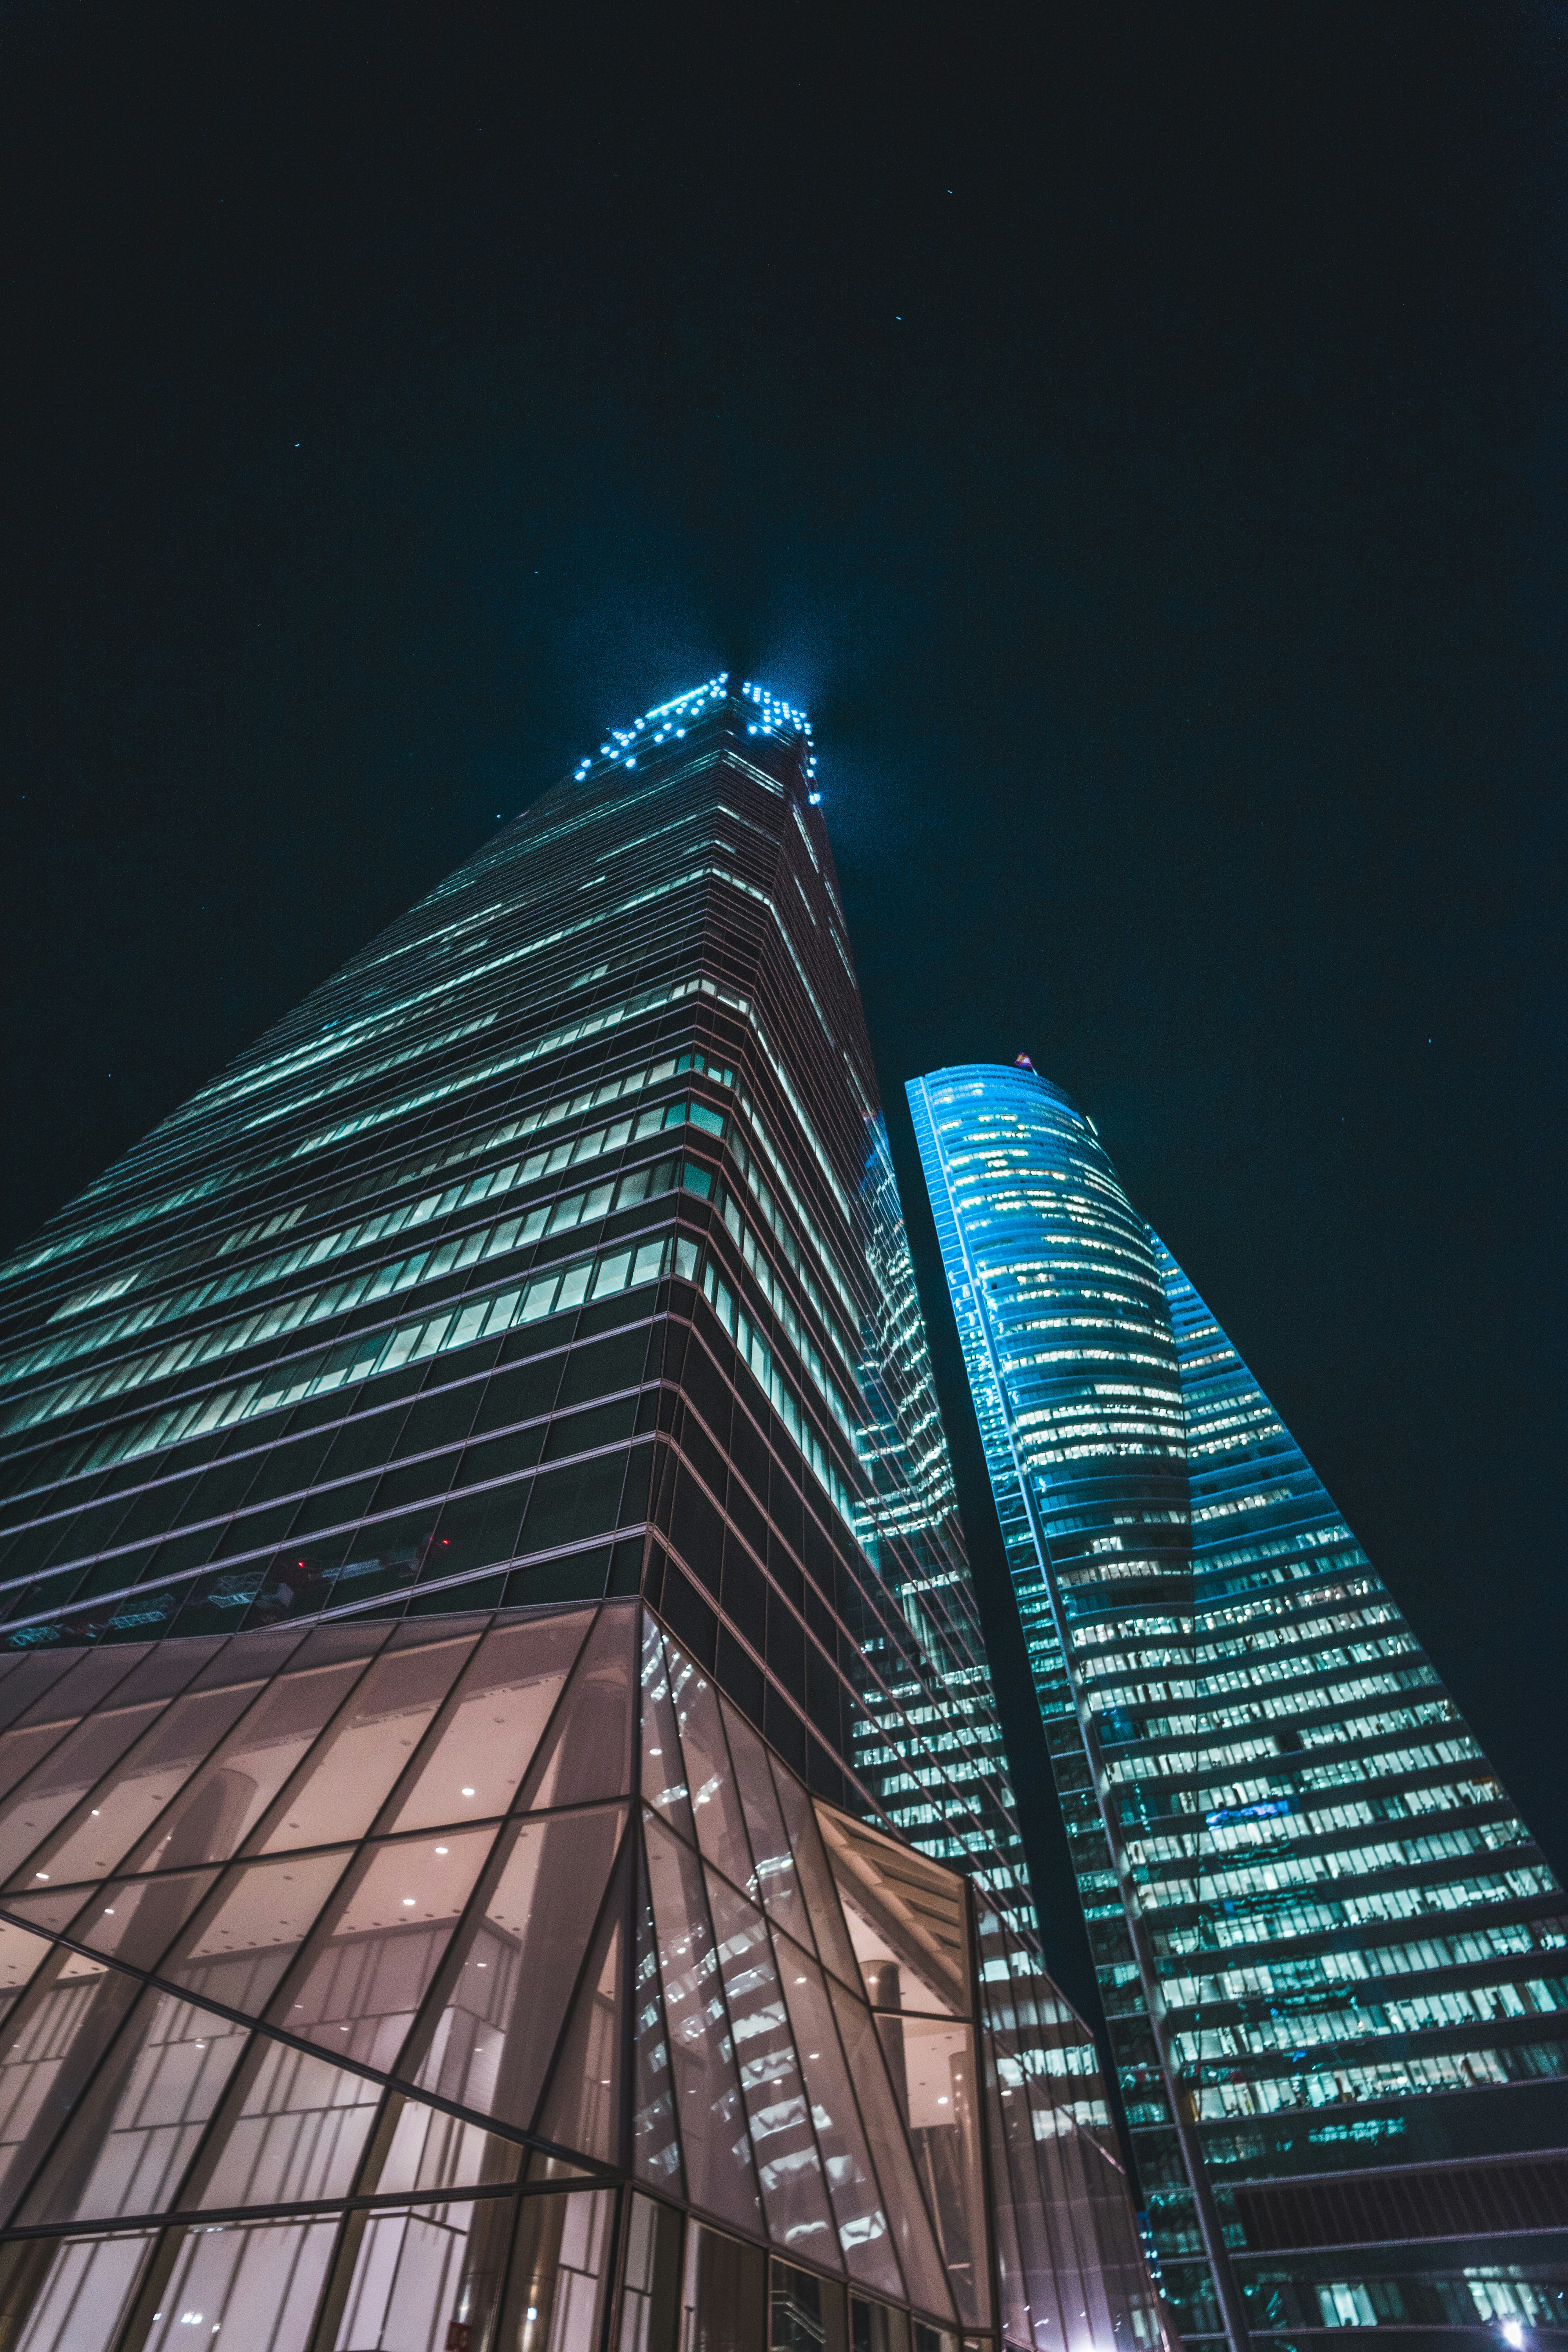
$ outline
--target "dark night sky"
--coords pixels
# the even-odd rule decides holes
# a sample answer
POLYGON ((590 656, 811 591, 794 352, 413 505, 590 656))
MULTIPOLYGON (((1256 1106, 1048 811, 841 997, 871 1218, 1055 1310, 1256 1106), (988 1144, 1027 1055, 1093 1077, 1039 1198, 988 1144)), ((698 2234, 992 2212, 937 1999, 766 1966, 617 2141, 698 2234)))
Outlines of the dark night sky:
POLYGON ((9 5, 0 11, 5 446, 0 537, 6 701, 6 1246, 52 1210, 619 719, 727 665, 810 705, 883 1088, 941 1061, 1032 1055, 1094 1114, 1131 1191, 1235 1336, 1383 1570, 1560 1867, 1568 1864, 1560 1480, 1558 809, 1564 746, 1566 10, 1541 5, 1119 5, 531 11, 453 5, 9 5))

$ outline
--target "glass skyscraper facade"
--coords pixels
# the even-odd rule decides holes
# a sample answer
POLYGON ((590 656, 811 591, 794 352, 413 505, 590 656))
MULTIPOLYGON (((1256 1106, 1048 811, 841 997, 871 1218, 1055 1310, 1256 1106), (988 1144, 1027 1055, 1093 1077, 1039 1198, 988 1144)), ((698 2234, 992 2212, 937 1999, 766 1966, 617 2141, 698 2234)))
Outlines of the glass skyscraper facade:
POLYGON ((1360 1545, 1217 1321, 1127 1197, 1089 1118, 1026 1064, 947 1068, 907 1089, 1167 2294, 1190 2340, 1253 2334, 1298 2344, 1373 2325, 1424 2342, 1523 2340, 1568 2322, 1568 1901, 1360 1545))
POLYGON ((1087 2031, 1046 1976, 850 952, 803 715, 722 677, 620 730, 172 1117, 0 1273, 0 2346, 130 2352, 209 2337, 246 2352, 949 2352, 1005 2339, 1032 2352, 1154 2352, 1163 2336, 1087 2031))

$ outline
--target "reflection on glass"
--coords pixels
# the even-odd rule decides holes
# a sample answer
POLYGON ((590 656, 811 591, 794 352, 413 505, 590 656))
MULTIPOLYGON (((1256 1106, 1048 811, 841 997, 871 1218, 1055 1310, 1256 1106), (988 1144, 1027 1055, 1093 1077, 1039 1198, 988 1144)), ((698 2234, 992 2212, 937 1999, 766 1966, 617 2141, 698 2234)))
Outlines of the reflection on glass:
POLYGON ((705 1855, 738 1886, 751 1885, 752 1867, 741 1804, 730 1764, 715 1692, 707 1678, 683 1657, 674 1666, 671 1682, 698 1839, 705 1855))
POLYGON ((925 2310, 947 2316, 952 2309, 943 2267, 918 2181, 914 2162, 869 2012, 858 2001, 830 1981, 828 1989, 874 2158, 910 2301, 925 2310))
POLYGON ((531 2196, 521 2202, 502 2324, 496 2341, 522 2352, 597 2352, 614 2244, 614 2194, 607 2190, 531 2196))
POLYGON ((163 1711, 157 1702, 101 1712, 80 1724, 37 1765, 0 1813, 0 1877, 9 1878, 58 1823, 113 1767, 163 1711))
POLYGON ((7 2219, 75 2107, 100 2059, 109 2048, 142 1989, 137 1981, 57 1946, 8 2017, 0 2069, 0 2214, 7 2219))
POLYGON ((805 2092, 763 1916, 716 1875, 710 1874, 708 1886, 722 1980, 740 2064, 741 2081, 770 2234, 775 2242, 830 2268, 837 2268, 838 2250, 805 2092))
POLYGON ((751 1890, 763 1903, 774 1923, 808 1945, 813 1941, 806 1906, 764 1748, 758 1736, 732 1706, 722 1703, 722 1714, 755 1866, 751 1890))
POLYGON ((676 2131, 673 2085, 668 2048, 664 2031, 663 1999, 659 1980, 653 1916, 645 1879, 640 1876, 637 1902, 637 1937, 634 1986, 635 2018, 634 2064, 633 2168, 638 2177, 679 2195, 683 2193, 679 2152, 676 2131))
POLYGON ((340 1897, 342 1906, 310 1965, 308 1975, 286 1990, 272 2021, 329 2053, 390 2072, 493 1842, 494 1831, 488 1828, 389 1842, 365 1850, 358 1856, 340 1897))
POLYGON ((684 1764, 676 1721, 666 1649, 655 1620, 645 1616, 642 1642, 642 1799, 684 1836, 695 1843, 684 1764))
POLYGON ((359 2352, 359 2347, 374 2347, 384 2352, 436 2352, 449 2342, 448 2324, 457 2305, 475 2206, 460 2202, 450 2205, 418 2207, 405 2212, 379 2212, 370 2216, 361 2240, 339 2329, 332 2340, 335 2352, 359 2352))
POLYGON ((902 2036, 902 2092, 907 2119, 962 2322, 971 2326, 989 2326, 991 2307, 984 2222, 981 2189, 978 2101, 973 2035, 967 2027, 907 2015, 885 2023, 902 2036))
POLYGON ((399 2098, 391 2143, 375 2185, 383 2194, 421 2189, 455 2189, 516 2179, 523 2153, 519 2144, 411 2098, 399 2098))
POLYGON ((226 2116, 221 2145, 194 2202, 208 2210, 244 2205, 268 2205, 344 2195, 349 2191, 382 2095, 376 2084, 283 2043, 262 2042, 237 2112, 226 2116))
POLYGON ((826 2168, 838 2238, 851 2278, 881 2293, 900 2297, 904 2291, 881 2196, 850 2082, 824 1978, 813 1958, 781 1936, 774 1936, 777 1968, 808 2090, 816 2134, 826 2168))
POLYGON ((679 2352, 754 2352, 764 2342, 766 2257, 761 2249, 695 2222, 689 2224, 681 2287, 679 2352))
POLYGON ((645 1815, 647 1857, 671 2056, 676 2111, 689 2194, 695 2203, 721 2217, 760 2231, 763 2219, 749 2156, 748 2135, 731 2037, 720 1992, 717 1964, 698 1859, 657 1820, 645 1815))
POLYGON ((147 2352, 187 2352, 200 2331, 209 2342, 216 2335, 227 2352, 281 2352, 282 2347, 307 2344, 314 2310, 326 2275, 338 2225, 331 2221, 193 2232, 183 2242, 156 2320, 145 2338, 147 2352), (184 2316, 199 2311, 199 2322, 184 2316))
POLYGON ((574 2014, 562 2042, 537 2128, 543 2138, 610 2164, 620 2158, 620 2032, 626 1871, 623 1866, 620 1887, 614 1890, 579 1989, 574 2014))
POLYGON ((769 2306, 769 2352, 847 2352, 844 2289, 786 2263, 775 2261, 771 2267, 769 2306))
POLYGON ((616 2352, 675 2352, 674 2335, 679 2281, 680 2215, 650 2199, 634 2194, 628 2200, 625 2230, 622 2302, 616 2352))
POLYGON ((64 2347, 80 2347, 80 2352, 98 2352, 112 2344, 153 2238, 132 2234, 122 2237, 62 2243, 37 2252, 48 2266, 31 2311, 16 2342, 15 2352, 58 2352, 64 2347))
POLYGON ((262 1842, 261 1851, 269 1853, 359 1836, 368 1830, 472 1648, 471 1638, 387 1651, 370 1666, 343 1710, 320 1740, 287 1796, 280 1814, 262 1842))
POLYGON ((174 1701, 121 1762, 110 1781, 92 1790, 90 1807, 64 1834, 30 1858, 35 1868, 46 1869, 51 1881, 71 1882, 92 1879, 115 1867, 132 1844, 145 1833, 252 1698, 258 1686, 241 1686, 189 1694, 174 1701))
POLYGON ((628 1791, 636 1677, 637 1608, 629 1605, 602 1607, 551 1729, 529 1802, 532 1811, 595 1801, 628 1791))
POLYGON ((816 1811, 802 1784, 784 1769, 774 1769, 774 1780, 800 1883, 811 1917, 819 1953, 826 1966, 845 1982, 859 1986, 859 1972, 823 1849, 816 1811))
POLYGON ((89 2085, 47 2164, 17 2216, 35 2222, 102 2219, 121 2213, 153 2213, 176 2204, 187 2166, 248 2039, 247 2028, 209 2011, 148 1988, 89 2085))
POLYGON ((395 1828, 411 1829, 495 1816, 509 1810, 590 1623, 589 1612, 584 1612, 538 1623, 500 1626, 487 1636, 468 1668, 450 1711, 396 1817, 395 1828))
POLYGON ((323 1664, 285 1675, 264 1692, 210 1762, 183 1792, 137 1862, 146 1869, 229 1859, 257 1822, 352 1689, 363 1668, 359 1661, 323 1664))
POLYGON ((603 1900, 625 1818, 624 1806, 553 1820, 527 1817, 507 1832, 503 1864, 468 1937, 452 1990, 412 2078, 417 2087, 527 2129, 532 2119, 603 1900))
MULTIPOLYGON (((112 1880, 89 1891, 84 1904, 79 1888, 67 1891, 60 1903, 61 1917, 49 1921, 105 1957, 115 1957, 136 1968, 153 1969, 215 1884, 219 1874, 208 1871, 173 1874, 154 1879, 112 1880)), ((49 1897, 18 1897, 16 1907, 44 1925, 43 1906, 49 1897)))
POLYGON ((352 1849, 336 1853, 239 1864, 231 1868, 221 1884, 216 1906, 198 1914, 196 1924, 160 1971, 198 1997, 215 1999, 247 2014, 261 2016, 285 1969, 352 1859, 352 1849))

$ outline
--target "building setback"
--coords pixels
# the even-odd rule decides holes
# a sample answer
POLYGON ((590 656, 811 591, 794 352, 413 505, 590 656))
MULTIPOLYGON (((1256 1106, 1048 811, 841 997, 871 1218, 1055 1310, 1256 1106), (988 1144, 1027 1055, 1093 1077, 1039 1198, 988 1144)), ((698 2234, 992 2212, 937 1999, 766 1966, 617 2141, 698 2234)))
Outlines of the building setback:
POLYGON ((761 689, 718 679, 619 731, 96 1182, 0 1276, 0 2345, 124 2352, 213 2337, 243 2352, 674 2352, 677 2345, 941 2352, 1006 2339, 1033 2352, 1154 2351, 1163 2337, 1087 2032, 1046 1976, 805 721, 761 689))
POLYGON ((1411 2343, 1521 2343, 1568 2319, 1568 1901, 1366 1556, 1224 1331, 1125 1194, 1089 1119, 1026 1065, 942 1069, 908 1090, 1167 2294, 1190 2341, 1251 2334, 1294 2345, 1373 2325, 1411 2343))

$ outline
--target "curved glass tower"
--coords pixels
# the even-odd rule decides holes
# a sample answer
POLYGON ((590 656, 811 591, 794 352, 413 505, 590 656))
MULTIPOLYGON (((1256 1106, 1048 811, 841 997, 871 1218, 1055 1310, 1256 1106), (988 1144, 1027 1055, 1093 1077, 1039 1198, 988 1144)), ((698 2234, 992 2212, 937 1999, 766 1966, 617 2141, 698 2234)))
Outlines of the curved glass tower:
POLYGON ((908 1091, 1165 2284, 1190 2338, 1260 2334, 1298 2344, 1373 2324, 1435 2346, 1460 2334, 1515 2345, 1568 2317, 1568 1901, 1343 1518, 1242 1360, 1171 1255, 1130 1203, 1090 1119, 1026 1065, 952 1068, 912 1082, 908 1091))

